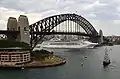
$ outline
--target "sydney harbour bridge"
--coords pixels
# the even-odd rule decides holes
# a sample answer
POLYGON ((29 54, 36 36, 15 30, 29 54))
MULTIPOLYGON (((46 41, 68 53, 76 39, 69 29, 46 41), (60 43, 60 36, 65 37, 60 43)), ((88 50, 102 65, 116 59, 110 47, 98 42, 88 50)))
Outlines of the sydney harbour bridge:
POLYGON ((84 36, 89 37, 92 42, 104 43, 102 42, 107 41, 108 41, 103 35, 102 31, 101 29, 99 33, 98 33, 95 28, 94 28, 90 22, 80 15, 74 14, 58 14, 60 15, 56 15, 50 16, 48 17, 38 21, 30 25, 29 24, 27 16, 23 15, 20 15, 19 19, 18 17, 18 21, 17 23, 17 19, 13 17, 10 17, 8 20, 7 26, 7 30, 0 30, 0 38, 2 39, 6 39, 17 40, 25 42, 31 45, 32 49, 33 48, 47 35, 57 35, 55 34, 62 35, 71 35, 84 36))

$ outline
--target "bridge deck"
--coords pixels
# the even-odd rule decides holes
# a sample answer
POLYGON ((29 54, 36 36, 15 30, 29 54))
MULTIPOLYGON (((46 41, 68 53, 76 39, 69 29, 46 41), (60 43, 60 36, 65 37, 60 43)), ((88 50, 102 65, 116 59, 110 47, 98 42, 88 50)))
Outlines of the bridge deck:
POLYGON ((81 32, 33 32, 33 34, 41 35, 45 34, 43 35, 49 35, 53 34, 51 35, 55 34, 59 34, 72 35, 76 35, 89 36, 99 37, 100 36, 91 35, 93 34, 88 34, 81 32))
POLYGON ((12 31, 4 30, 0 30, 0 34, 17 34, 21 32, 19 31, 12 31))

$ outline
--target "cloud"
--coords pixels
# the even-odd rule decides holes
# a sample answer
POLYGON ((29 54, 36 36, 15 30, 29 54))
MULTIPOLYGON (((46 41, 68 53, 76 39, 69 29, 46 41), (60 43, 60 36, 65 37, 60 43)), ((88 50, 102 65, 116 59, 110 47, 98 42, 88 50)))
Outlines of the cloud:
POLYGON ((120 20, 113 20, 115 21, 111 20, 90 20, 90 21, 97 31, 99 32, 100 28, 101 30, 102 28, 104 35, 120 35, 120 30, 119 32, 120 26, 119 28, 120 24, 120 20))
POLYGON ((29 20, 30 25, 31 24, 41 19, 41 14, 39 13, 28 13, 21 11, 12 9, 8 9, 1 7, 0 8, 0 27, 1 25, 0 29, 6 29, 7 27, 7 22, 9 17, 14 17, 18 19, 19 15, 24 15, 28 16, 29 20))
POLYGON ((0 29, 6 29, 6 22, 4 20, 0 20, 0 29))
POLYGON ((52 15, 64 13, 77 13, 77 14, 82 16, 86 18, 86 19, 90 21, 97 30, 101 29, 103 30, 105 35, 112 35, 114 33, 118 35, 120 34, 118 29, 120 29, 120 10, 120 0, 110 0, 112 1, 106 0, 43 0, 42 2, 39 0, 0 0, 0 25, 3 27, 0 27, 0 29, 6 29, 6 25, 8 17, 10 17, 10 16, 18 18, 20 14, 24 14, 28 16, 30 24, 31 24, 43 18, 48 17, 52 15), (109 31, 107 30, 109 27, 109 31))

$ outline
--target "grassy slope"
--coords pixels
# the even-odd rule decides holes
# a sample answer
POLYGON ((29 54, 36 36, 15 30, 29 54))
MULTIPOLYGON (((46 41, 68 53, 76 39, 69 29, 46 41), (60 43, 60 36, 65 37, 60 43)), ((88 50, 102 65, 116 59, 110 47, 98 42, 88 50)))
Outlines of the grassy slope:
MULTIPOLYGON (((15 47, 19 47, 27 49, 30 49, 30 46, 27 44, 26 43, 13 40, 0 40, 0 48, 4 48, 15 47)), ((54 54, 53 53, 46 50, 35 50, 37 51, 32 51, 31 53, 32 57, 35 57, 37 59, 42 58, 43 56, 43 58, 50 55, 50 54, 54 54)))
POLYGON ((0 40, 0 48, 4 48, 13 47, 19 47, 27 49, 30 49, 29 45, 23 42, 21 42, 13 40, 0 40))
POLYGON ((31 56, 34 57, 35 57, 35 59, 39 60, 41 58, 42 59, 43 57, 43 59, 48 56, 53 54, 53 53, 46 50, 37 50, 32 52, 31 51, 31 56))

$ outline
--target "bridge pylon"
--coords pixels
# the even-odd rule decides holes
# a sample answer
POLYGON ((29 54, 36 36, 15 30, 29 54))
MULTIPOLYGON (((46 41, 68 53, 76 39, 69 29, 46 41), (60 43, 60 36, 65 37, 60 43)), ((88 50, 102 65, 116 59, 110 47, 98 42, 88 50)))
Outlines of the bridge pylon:
MULTIPOLYGON (((17 19, 13 17, 9 17, 7 24, 7 31, 17 31, 17 19)), ((7 34, 7 39, 12 40, 16 40, 17 36, 14 35, 16 34, 7 34)))
POLYGON ((18 19, 18 24, 17 22, 18 26, 17 25, 19 32, 20 30, 20 33, 18 37, 18 40, 22 42, 24 42, 28 44, 30 44, 30 39, 29 28, 29 24, 27 16, 23 15, 20 15, 18 19))
POLYGON ((99 36, 99 42, 97 43, 102 44, 104 42, 103 37, 103 31, 101 30, 99 30, 99 34, 100 38, 99 36))

